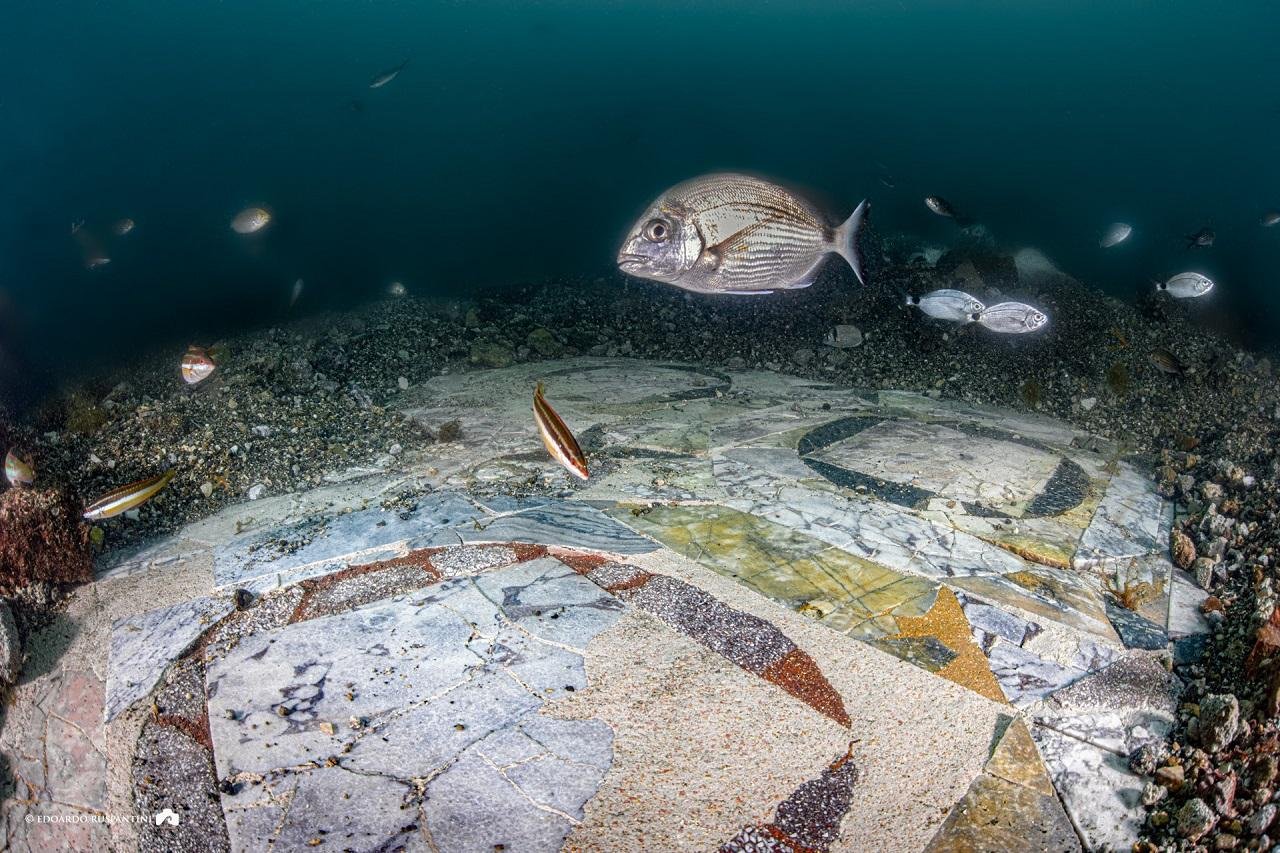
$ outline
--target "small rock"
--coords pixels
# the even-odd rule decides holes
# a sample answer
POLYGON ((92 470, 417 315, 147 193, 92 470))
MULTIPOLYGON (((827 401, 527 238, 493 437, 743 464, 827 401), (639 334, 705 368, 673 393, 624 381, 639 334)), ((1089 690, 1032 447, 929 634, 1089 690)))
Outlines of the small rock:
POLYGON ((1236 737, 1239 724, 1239 705, 1236 696, 1232 694, 1209 694, 1200 701, 1199 732, 1202 746, 1208 752, 1216 752, 1228 746, 1236 737))
POLYGON ((1080 400, 1080 406, 1083 411, 1090 411, 1097 405, 1098 399, 1095 397, 1087 397, 1080 400))
POLYGON ((261 484, 254 484, 248 491, 248 497, 250 501, 255 501, 262 497, 266 489, 265 485, 261 484))
POLYGON ((1260 808, 1248 820, 1248 828, 1251 835, 1256 836, 1260 836, 1270 827, 1276 816, 1278 808, 1276 804, 1272 803, 1268 803, 1260 808))
POLYGON ((1214 570, 1216 563, 1215 561, 1205 557, 1197 557, 1192 564, 1192 572, 1198 585, 1205 590, 1211 590, 1212 586, 1214 570))
POLYGON ((324 733, 331 736, 336 735, 336 727, 333 722, 325 721, 319 724, 319 729, 324 733))
POLYGON ((1168 789, 1152 782, 1145 782, 1142 790, 1141 799, 1143 805, 1150 807, 1156 805, 1167 795, 1168 789))
POLYGON ((492 341, 477 341, 470 349, 470 361, 474 364, 491 368, 501 368, 509 366, 514 362, 515 352, 510 346, 502 342, 492 341))
POLYGON ((804 366, 809 364, 813 359, 815 354, 813 350, 808 348, 802 348, 795 351, 792 355, 792 361, 799 366, 804 366))
POLYGON ((213 483, 206 481, 200 487, 201 494, 206 498, 211 498, 214 488, 213 483))
POLYGON ((1215 816, 1205 802, 1198 798, 1193 798, 1185 803, 1177 813, 1175 818, 1177 831, 1179 835, 1192 841, 1197 840, 1211 828, 1215 820, 1215 816))
POLYGON ((23 663, 23 654, 20 636, 10 607, 4 600, 0 600, 0 685, 14 683, 21 671, 23 663))
POLYGON ((393 443, 388 449, 388 453, 393 456, 399 456, 403 452, 403 448, 401 444, 397 443, 393 443))
POLYGON ((1194 543, 1191 538, 1181 531, 1176 529, 1171 532, 1170 552, 1173 561, 1179 568, 1188 569, 1192 566, 1197 557, 1194 543))
POLYGON ((268 437, 272 434, 272 430, 270 426, 265 424, 259 424, 252 427, 251 431, 255 436, 264 438, 268 437))
POLYGON ((1163 757, 1163 744, 1157 745, 1156 743, 1148 742, 1141 745, 1131 751, 1128 757, 1129 768, 1139 775, 1151 775, 1156 769, 1163 757))
POLYGON ((564 348, 551 331, 545 328, 539 327, 530 332, 526 339, 526 344, 533 350, 545 357, 555 357, 563 354, 564 348))
POLYGON ((399 376, 397 380, 397 384, 400 390, 407 390, 409 387, 409 380, 404 376, 399 376))
POLYGON ((1170 765, 1156 769, 1154 776, 1154 782, 1170 790, 1176 791, 1181 788, 1184 783, 1185 773, 1182 765, 1170 765))
POLYGON ((1238 843, 1237 837, 1229 833, 1224 833, 1217 836, 1214 845, 1215 850, 1224 851, 1234 850, 1238 843))

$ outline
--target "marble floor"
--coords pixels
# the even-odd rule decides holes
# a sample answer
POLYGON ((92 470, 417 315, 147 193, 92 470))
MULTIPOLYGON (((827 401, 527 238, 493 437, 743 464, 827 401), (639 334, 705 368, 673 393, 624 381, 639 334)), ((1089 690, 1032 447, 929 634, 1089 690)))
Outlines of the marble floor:
POLYGON ((21 816, 55 808, 180 813, 181 824, 114 826, 88 844, 142 849, 703 850, 1127 850, 1138 830, 1140 782, 1127 768, 1129 751, 1170 731, 1180 685, 1166 667, 1172 655, 1194 655, 1207 628, 1197 606, 1205 594, 1166 558, 1173 510, 1118 448, 1060 422, 905 393, 836 388, 793 377, 630 360, 579 359, 441 376, 405 394, 402 410, 432 429, 457 420, 461 436, 397 470, 235 508, 100 569, 104 678, 70 730, 53 711, 23 711, 73 764, 79 732, 104 783, 87 794, 57 795, 49 762, 18 758, 19 805, 6 807, 4 830, 13 849, 37 849, 21 816), (591 479, 571 480, 540 447, 530 402, 537 381, 586 450, 591 479))

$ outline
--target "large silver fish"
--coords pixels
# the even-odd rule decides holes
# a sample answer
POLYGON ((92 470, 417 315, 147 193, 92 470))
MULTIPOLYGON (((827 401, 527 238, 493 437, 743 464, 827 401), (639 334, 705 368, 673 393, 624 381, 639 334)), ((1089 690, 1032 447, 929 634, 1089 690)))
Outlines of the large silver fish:
POLYGON ((1017 302, 1009 301, 993 305, 974 315, 973 319, 983 326, 995 332, 1010 334, 1018 334, 1036 331, 1046 325, 1048 321, 1047 315, 1032 306, 1017 302))
POLYGON ((1199 273, 1191 272, 1184 272, 1173 276, 1166 281, 1156 283, 1157 290, 1166 292, 1171 296, 1177 298, 1194 298, 1204 296, 1214 288, 1214 282, 1209 278, 1199 273))
POLYGON ((1263 214, 1260 220, 1260 224, 1264 227, 1272 227, 1280 223, 1280 211, 1272 210, 1263 214))
POLYGON ((908 306, 919 308, 926 315, 938 319, 956 322, 972 322, 975 316, 985 309, 985 305, 975 297, 962 291, 951 289, 939 289, 918 297, 906 296, 906 302, 908 306))
POLYGON ((731 173, 718 173, 695 178, 675 186, 658 198, 633 227, 618 254, 618 265, 626 274, 667 283, 693 292, 724 294, 760 294, 811 286, 824 257, 837 252, 849 263, 860 282, 866 281, 856 241, 870 205, 864 200, 844 223, 833 228, 813 205, 782 187, 754 177, 731 173))
POLYGON ((1099 244, 1101 248, 1111 248, 1127 240, 1132 233, 1132 227, 1125 223, 1113 223, 1107 230, 1101 239, 1099 244))

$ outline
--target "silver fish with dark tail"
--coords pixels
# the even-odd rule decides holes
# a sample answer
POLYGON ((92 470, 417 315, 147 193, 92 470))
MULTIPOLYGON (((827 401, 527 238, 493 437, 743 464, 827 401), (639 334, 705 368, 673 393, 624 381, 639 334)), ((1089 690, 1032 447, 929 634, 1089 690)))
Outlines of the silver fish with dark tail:
POLYGON ((1280 223, 1280 211, 1276 210, 1272 210, 1263 214, 1260 220, 1260 224, 1264 227, 1272 227, 1280 223))
POLYGON ((1204 248, 1213 247, 1216 237, 1214 230, 1208 227, 1204 227, 1190 235, 1186 235, 1187 245, 1188 249, 1196 247, 1204 248))
POLYGON ((1033 332, 1045 326, 1048 321, 1047 315, 1034 307, 1023 303, 1010 301, 993 305, 974 315, 973 319, 981 325, 995 332, 1010 334, 1020 334, 1033 332))
POLYGON ((272 216, 268 211, 260 207, 250 207, 239 212, 231 221, 231 229, 237 233, 245 235, 259 232, 271 222, 272 216))
POLYGON ((1199 273, 1191 272, 1185 272, 1174 275, 1165 282, 1156 282, 1157 291, 1165 292, 1176 298, 1194 298, 1204 296, 1214 288, 1214 282, 1210 278, 1199 273))
POLYGON ((779 290, 809 287, 815 280, 819 266, 828 254, 839 253, 849 264, 861 283, 866 280, 856 241, 870 205, 864 200, 844 223, 832 228, 815 206, 782 187, 754 177, 731 173, 718 173, 695 178, 675 186, 656 200, 631 230, 618 255, 618 266, 628 275, 660 281, 692 292, 719 294, 764 294, 779 290))
POLYGON ((171 469, 162 474, 122 486, 98 498, 84 508, 83 519, 90 521, 99 521, 119 515, 148 501, 166 486, 175 475, 175 470, 171 469))
POLYGON ((917 307, 925 314, 936 319, 958 322, 972 322, 977 314, 985 310, 985 305, 975 297, 962 291, 951 289, 939 289, 921 296, 906 296, 906 306, 917 307))

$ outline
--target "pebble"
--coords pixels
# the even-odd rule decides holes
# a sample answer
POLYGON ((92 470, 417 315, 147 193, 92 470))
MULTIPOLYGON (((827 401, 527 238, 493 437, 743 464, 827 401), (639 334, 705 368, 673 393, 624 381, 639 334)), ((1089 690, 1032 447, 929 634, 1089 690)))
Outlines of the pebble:
POLYGON ((248 492, 248 496, 249 500, 257 500, 262 497, 266 490, 266 486, 262 484, 256 484, 251 486, 248 492))
POLYGON ((862 332, 858 326, 849 324, 841 324, 834 327, 823 342, 828 346, 839 349, 854 348, 859 346, 863 343, 864 337, 862 332))
POLYGON ((214 488, 213 483, 206 481, 200 487, 200 492, 206 499, 212 496, 214 488))
POLYGON ((397 384, 400 390, 407 390, 409 387, 409 380, 404 376, 399 376, 397 380, 397 384))
POLYGON ((1209 694, 1200 701, 1199 730, 1202 747, 1209 752, 1216 752, 1228 746, 1236 737, 1239 725, 1239 706, 1237 698, 1232 694, 1209 694))
POLYGON ((1215 815, 1204 801, 1198 798, 1193 798, 1185 803, 1178 811, 1175 818, 1176 831, 1183 837, 1193 841, 1197 839, 1210 829, 1215 819, 1215 815))
POLYGON ((1099 400, 1095 397, 1088 397, 1080 399, 1080 406, 1082 410, 1087 412, 1092 410, 1097 404, 1099 400))
POLYGON ((1184 784, 1185 772, 1181 765, 1170 765, 1156 769, 1154 776, 1154 781, 1167 789, 1177 790, 1184 784))
POLYGON ((270 426, 265 424, 259 424, 252 427, 251 431, 253 435, 264 438, 268 437, 272 434, 272 430, 270 426))
POLYGON ((1260 836, 1270 827, 1276 816, 1278 808, 1276 804, 1272 803, 1268 803, 1260 808, 1248 820, 1248 828, 1250 833, 1255 836, 1260 836))

